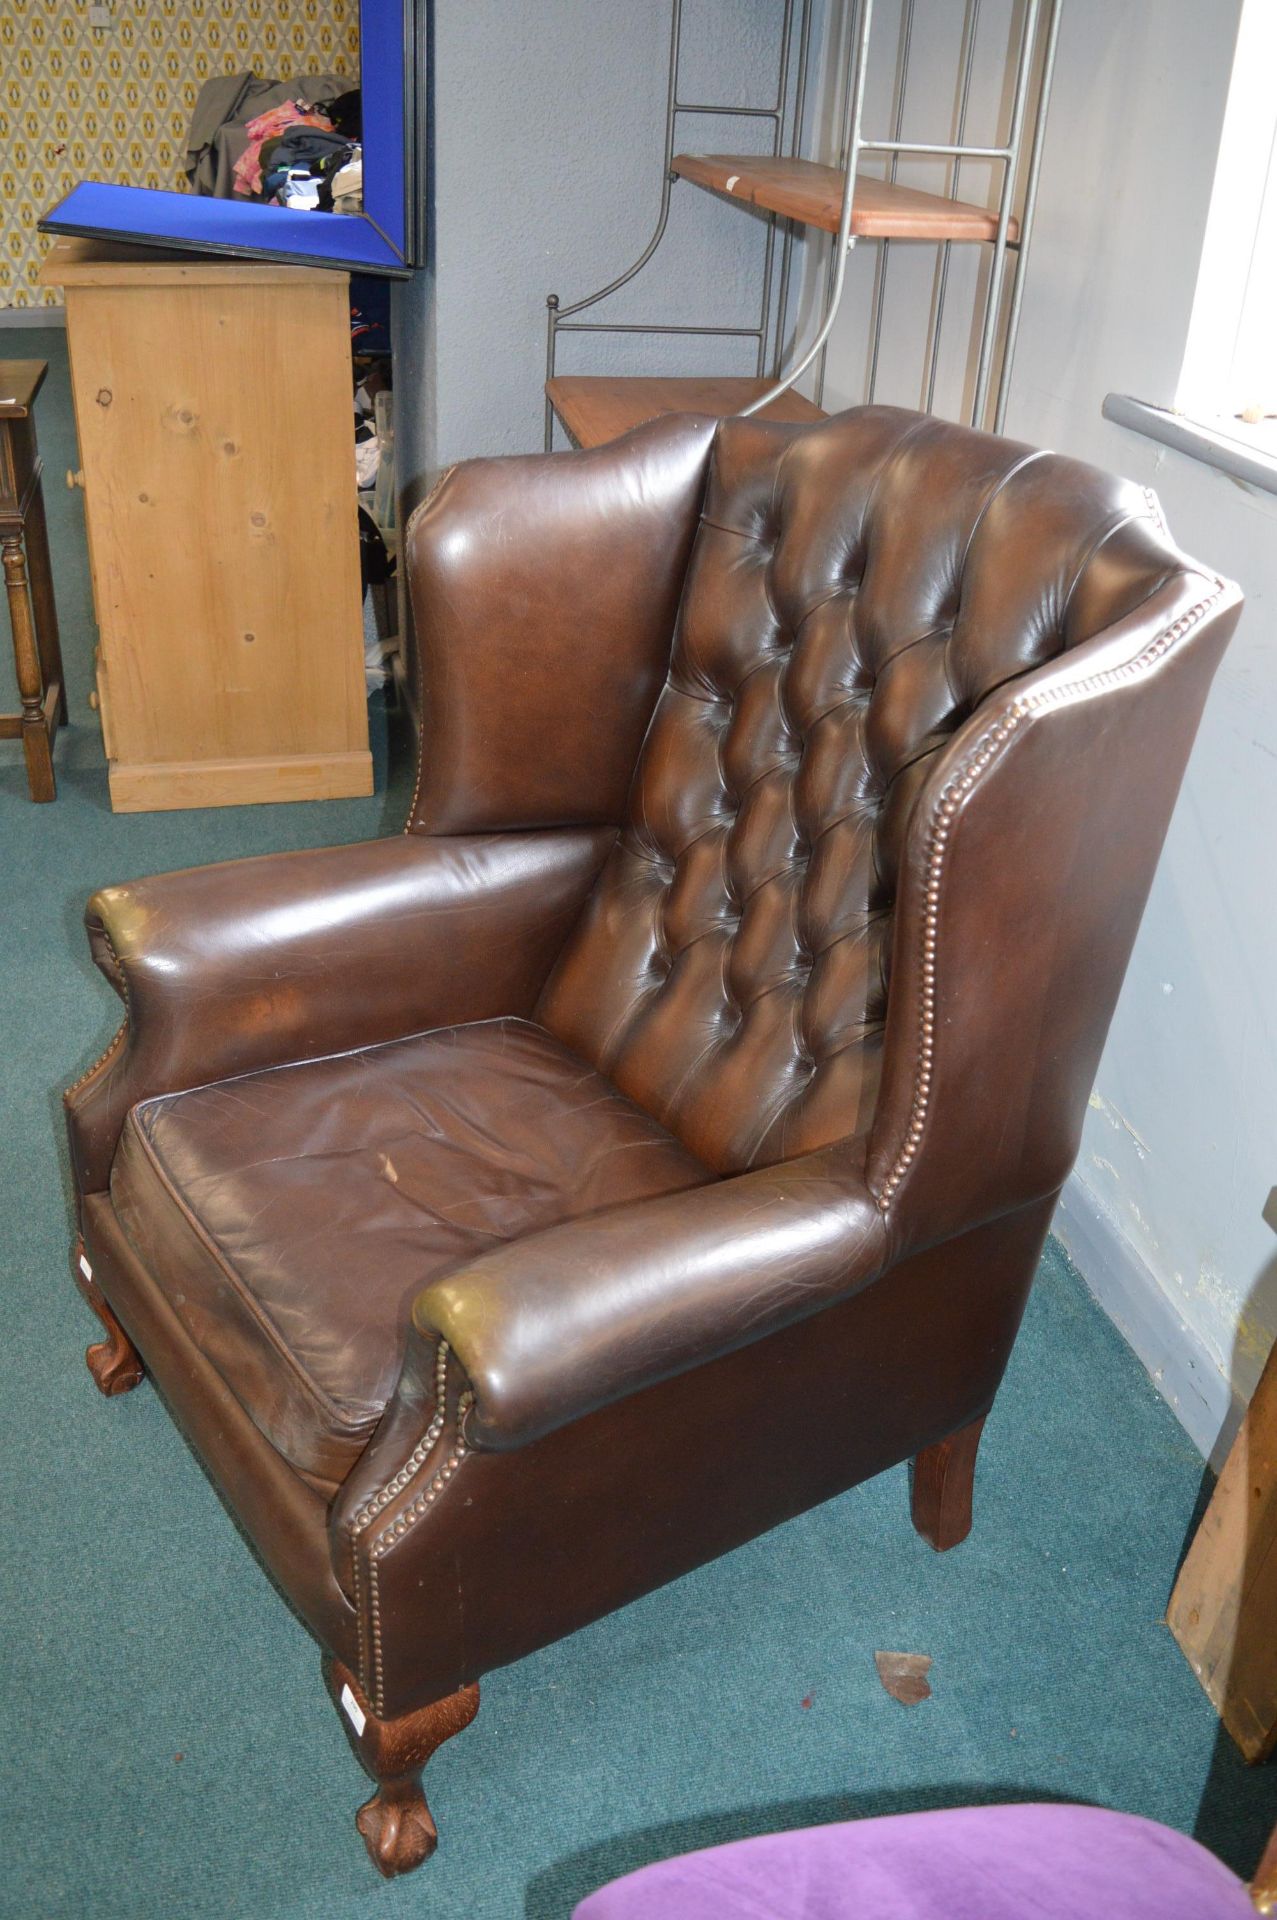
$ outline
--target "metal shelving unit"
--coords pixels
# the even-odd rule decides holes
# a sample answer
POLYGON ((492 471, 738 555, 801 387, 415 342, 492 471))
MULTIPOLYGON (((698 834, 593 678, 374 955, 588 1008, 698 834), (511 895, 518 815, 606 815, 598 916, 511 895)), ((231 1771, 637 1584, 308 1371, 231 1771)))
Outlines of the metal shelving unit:
POLYGON ((926 142, 901 138, 914 37, 915 0, 902 0, 900 55, 891 134, 880 138, 865 133, 865 95, 876 0, 850 0, 852 15, 836 117, 840 130, 838 164, 826 165, 800 157, 811 51, 812 0, 784 0, 776 93, 765 109, 681 100, 682 0, 672 0, 662 196, 655 231, 639 258, 606 286, 564 307, 555 293, 547 298, 546 447, 551 448, 556 416, 579 445, 594 445, 657 413, 683 410, 792 419, 820 418, 828 343, 846 289, 848 256, 858 241, 877 241, 883 249, 873 297, 866 399, 873 400, 877 381, 889 250, 893 242, 933 241, 939 248, 925 375, 927 408, 933 406, 952 246, 988 244, 992 249, 980 322, 971 414, 973 424, 990 424, 1003 425, 1031 237, 1062 0, 1026 0, 1012 56, 1014 77, 1006 142, 979 145, 965 138, 982 0, 966 0, 953 141, 926 142), (769 215, 759 313, 756 325, 721 327, 582 319, 642 272, 665 237, 674 182, 679 179, 769 215), (756 372, 752 378, 647 379, 557 374, 558 339, 564 332, 692 335, 756 340, 756 372), (802 228, 832 233, 820 319, 809 343, 782 367, 790 310, 795 235, 802 228), (675 152, 679 118, 687 114, 756 117, 772 123, 769 154, 692 154, 675 152), (981 207, 958 198, 963 161, 990 162, 1001 169, 997 208, 981 207), (900 183, 898 166, 905 155, 946 160, 950 171, 946 194, 927 193, 900 183), (890 159, 885 180, 859 173, 861 160, 872 154, 890 159), (815 365, 815 399, 796 393, 795 384, 815 365), (779 287, 772 285, 778 229, 781 234, 779 287), (1007 256, 1015 262, 1007 296, 1007 256))
MULTIPOLYGON (((680 119, 693 115, 754 119, 771 125, 771 157, 797 157, 805 111, 813 0, 784 0, 779 41, 775 91, 768 107, 688 100, 680 96, 683 37, 683 0, 672 0, 660 203, 654 233, 636 260, 602 288, 564 307, 555 293, 547 297, 547 328, 545 445, 550 450, 556 410, 571 430, 588 429, 598 401, 609 418, 609 405, 623 404, 624 396, 603 396, 592 379, 560 380, 556 374, 557 347, 563 333, 616 333, 752 339, 757 344, 755 377, 713 383, 729 402, 721 411, 735 412, 780 380, 783 318, 789 303, 795 232, 788 224, 781 240, 778 298, 772 300, 778 223, 770 221, 765 248, 758 322, 751 326, 692 326, 663 322, 615 323, 583 318, 639 275, 657 251, 666 232, 675 180, 675 150, 680 119)), ((702 401, 712 397, 698 381, 702 401)))

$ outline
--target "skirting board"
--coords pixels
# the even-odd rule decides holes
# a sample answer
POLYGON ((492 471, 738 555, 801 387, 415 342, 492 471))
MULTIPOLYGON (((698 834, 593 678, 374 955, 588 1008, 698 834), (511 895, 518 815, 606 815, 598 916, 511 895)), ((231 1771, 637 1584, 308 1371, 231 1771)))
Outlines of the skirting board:
POLYGON ((1051 1227, 1097 1302, 1132 1349, 1202 1455, 1218 1473, 1246 1410, 1217 1363, 1182 1317, 1139 1251, 1075 1173, 1065 1186, 1051 1227))
POLYGON ((310 755, 288 755, 265 758, 142 763, 108 762, 108 783, 113 811, 120 813, 143 812, 371 796, 374 790, 371 752, 367 748, 310 755))
POLYGON ((66 328, 66 309, 60 305, 28 308, 0 308, 0 329, 66 328))

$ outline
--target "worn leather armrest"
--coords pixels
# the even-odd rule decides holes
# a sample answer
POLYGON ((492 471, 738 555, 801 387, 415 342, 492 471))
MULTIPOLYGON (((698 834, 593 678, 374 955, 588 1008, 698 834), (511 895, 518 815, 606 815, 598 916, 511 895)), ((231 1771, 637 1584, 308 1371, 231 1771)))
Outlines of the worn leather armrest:
POLYGON ((105 1189, 122 1122, 137 1100, 275 1065, 383 1042, 438 1025, 528 1013, 613 840, 610 829, 389 838, 348 846, 273 855, 165 874, 98 891, 85 917, 95 958, 125 1002, 127 1021, 106 1055, 65 1097, 79 1193, 105 1189))
POLYGON ((863 1179, 863 1155, 858 1143, 845 1143, 684 1192, 604 1210, 503 1246, 425 1287, 413 1306, 416 1333, 447 1341, 475 1395, 465 1426, 467 1444, 499 1450, 517 1448, 610 1402, 742 1347, 858 1289, 876 1277, 887 1261, 885 1226, 863 1179))

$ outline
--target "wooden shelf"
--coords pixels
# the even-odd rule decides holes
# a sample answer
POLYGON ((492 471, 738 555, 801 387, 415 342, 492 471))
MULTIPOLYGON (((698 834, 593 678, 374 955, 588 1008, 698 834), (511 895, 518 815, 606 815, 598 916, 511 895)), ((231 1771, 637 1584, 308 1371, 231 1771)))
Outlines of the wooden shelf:
MULTIPOLYGON (((838 229, 844 176, 837 169, 817 162, 746 155, 681 155, 674 157, 672 171, 691 182, 736 200, 833 233, 838 229)), ((858 237, 970 242, 994 241, 997 233, 997 214, 979 206, 860 175, 857 179, 851 221, 852 234, 858 237)), ((1012 241, 1018 239, 1018 223, 1012 219, 1007 234, 1012 241)))
MULTIPOLYGON (((559 376, 546 383, 546 392, 557 416, 579 447, 598 446, 649 420, 664 414, 683 412, 723 417, 738 413, 767 389, 771 382, 754 378, 683 377, 679 378, 559 376)), ((821 408, 799 394, 787 392, 765 409, 762 417, 775 421, 809 424, 827 417, 821 408)))

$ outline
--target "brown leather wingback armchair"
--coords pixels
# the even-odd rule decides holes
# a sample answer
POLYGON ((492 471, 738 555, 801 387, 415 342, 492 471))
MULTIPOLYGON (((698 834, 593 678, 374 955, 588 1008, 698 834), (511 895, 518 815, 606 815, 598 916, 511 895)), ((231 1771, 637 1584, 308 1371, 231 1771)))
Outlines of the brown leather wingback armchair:
POLYGON ((414 1867, 435 1844, 420 1768, 477 1710, 477 1679, 900 1460, 914 1459, 914 1523, 940 1549, 968 1531, 976 1442, 1005 1366, 1057 1195, 1076 1153, 1087 1096, 1207 689, 1238 612, 1238 591, 1176 552, 1151 495, 1075 462, 895 409, 871 407, 808 428, 668 417, 594 452, 468 462, 449 473, 405 530, 426 711, 419 779, 404 837, 180 872, 99 891, 86 916, 95 957, 126 1003, 121 1033, 66 1097, 81 1222, 73 1267, 108 1336, 87 1357, 104 1393, 151 1375, 267 1567, 314 1634, 353 1746, 378 1787, 357 1821, 383 1873, 414 1867))

